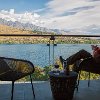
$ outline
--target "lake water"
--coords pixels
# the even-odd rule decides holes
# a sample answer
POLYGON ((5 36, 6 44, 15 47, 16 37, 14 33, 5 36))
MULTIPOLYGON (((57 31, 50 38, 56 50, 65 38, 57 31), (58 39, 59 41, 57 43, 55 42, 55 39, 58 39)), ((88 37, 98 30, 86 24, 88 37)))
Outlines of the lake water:
MULTIPOLYGON (((49 46, 48 46, 45 44, 15 44, 11 45, 7 44, 0 44, 0 56, 8 57, 17 58, 23 59, 30 60, 34 65, 43 67, 49 65, 49 46)), ((83 49, 84 49, 90 52, 90 53, 92 52, 90 44, 56 44, 58 45, 54 47, 54 58, 55 60, 59 58, 59 56, 64 56, 62 57, 66 58, 78 51, 78 50, 83 49)), ((51 65, 53 62, 53 56, 52 58, 53 52, 52 54, 53 50, 53 46, 51 44, 50 49, 50 61, 51 65)))

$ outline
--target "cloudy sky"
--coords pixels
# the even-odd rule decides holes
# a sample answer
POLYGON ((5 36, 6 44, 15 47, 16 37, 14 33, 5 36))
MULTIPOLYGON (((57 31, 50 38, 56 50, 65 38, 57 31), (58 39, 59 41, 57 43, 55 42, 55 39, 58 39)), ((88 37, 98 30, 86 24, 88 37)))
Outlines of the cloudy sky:
POLYGON ((82 32, 92 34, 100 34, 100 0, 0 0, 0 18, 3 18, 7 20, 15 21, 19 21, 23 23, 27 23, 28 22, 39 26, 56 29, 62 29, 70 31, 82 32))

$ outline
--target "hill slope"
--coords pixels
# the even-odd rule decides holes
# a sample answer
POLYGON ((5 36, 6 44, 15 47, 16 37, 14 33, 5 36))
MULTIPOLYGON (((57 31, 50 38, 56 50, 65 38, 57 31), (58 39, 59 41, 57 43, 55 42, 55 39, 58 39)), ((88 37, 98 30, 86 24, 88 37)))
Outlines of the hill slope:
POLYGON ((31 34, 32 32, 33 31, 29 31, 21 29, 14 28, 6 25, 1 25, 0 23, 0 34, 31 34))

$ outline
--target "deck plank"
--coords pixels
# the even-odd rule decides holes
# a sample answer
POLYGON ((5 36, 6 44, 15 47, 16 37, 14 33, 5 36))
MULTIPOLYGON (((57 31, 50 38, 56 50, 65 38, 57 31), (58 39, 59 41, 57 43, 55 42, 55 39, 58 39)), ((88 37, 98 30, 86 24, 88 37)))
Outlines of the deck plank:
MULTIPOLYGON (((75 89, 74 96, 73 100, 100 100, 100 80, 92 80, 90 84, 90 87, 88 87, 88 85, 87 81, 80 81, 79 91, 77 92, 75 89)), ((18 83, 20 82, 16 83, 18 82, 15 83, 14 99, 15 100, 34 100, 33 98, 31 85, 30 82, 25 82, 27 83, 22 82, 18 83)), ((35 100, 53 100, 53 99, 50 86, 49 81, 39 81, 41 82, 36 82, 32 83, 34 84, 34 87, 36 98, 35 100)), ((0 80, 0 100, 10 100, 11 92, 11 82, 1 82, 0 80)))

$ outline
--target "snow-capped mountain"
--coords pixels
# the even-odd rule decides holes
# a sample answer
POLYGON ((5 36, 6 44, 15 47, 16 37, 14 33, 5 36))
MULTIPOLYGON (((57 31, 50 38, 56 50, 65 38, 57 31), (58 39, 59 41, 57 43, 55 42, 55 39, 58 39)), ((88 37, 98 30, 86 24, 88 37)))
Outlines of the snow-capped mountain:
POLYGON ((67 31, 56 29, 48 29, 44 27, 37 26, 33 24, 27 23, 23 23, 16 21, 8 21, 4 19, 0 18, 0 24, 9 26, 20 29, 28 30, 35 31, 33 30, 37 31, 46 32, 51 32, 59 34, 63 34, 67 32, 67 31))
POLYGON ((68 34, 74 35, 72 34, 80 35, 85 34, 92 35, 90 34, 96 35, 100 35, 100 24, 99 26, 92 24, 94 25, 87 26, 80 29, 76 29, 66 30, 52 29, 48 29, 44 27, 37 26, 33 24, 29 23, 23 23, 16 21, 8 21, 4 19, 0 18, 0 24, 9 26, 20 29, 29 30, 33 31, 36 30, 34 31, 48 32, 52 32, 58 34, 63 34, 70 35, 68 34))
POLYGON ((46 28, 37 26, 29 23, 23 23, 16 21, 14 22, 5 20, 5 19, 0 18, 0 24, 9 26, 20 29, 30 30, 34 31, 35 29, 37 31, 50 32, 50 30, 46 28))

